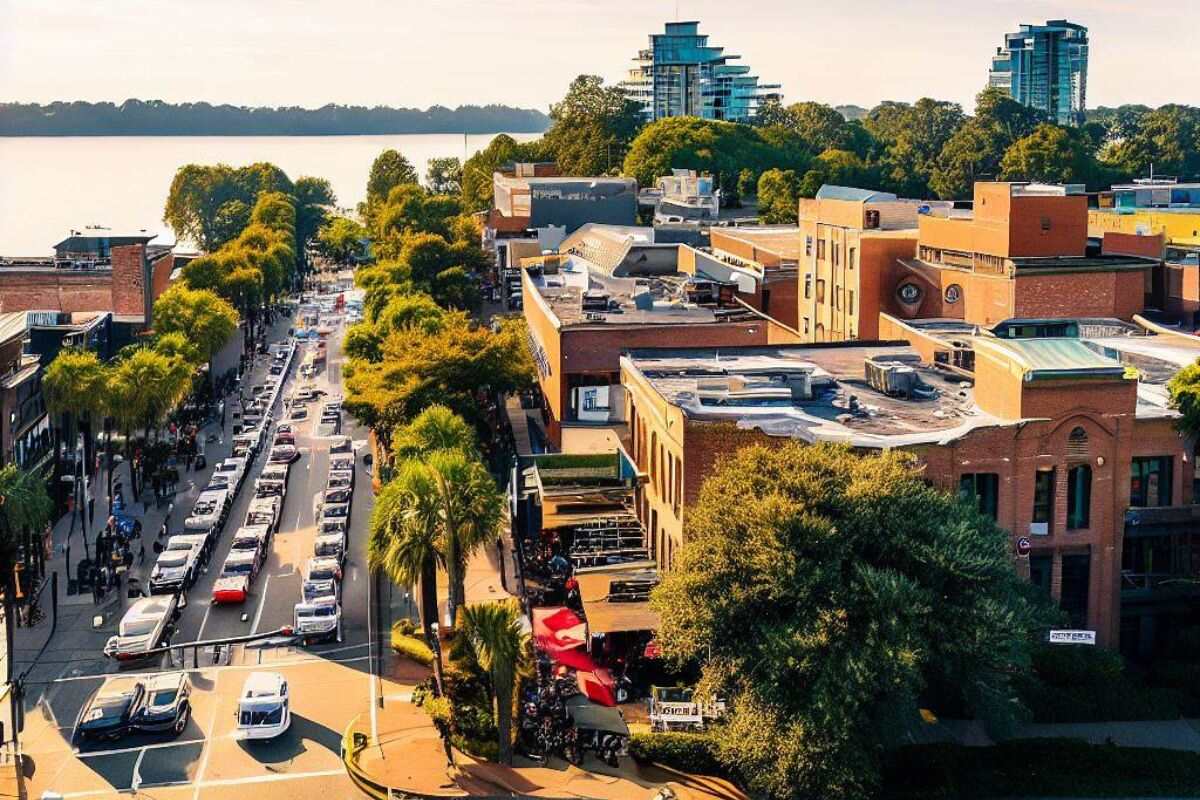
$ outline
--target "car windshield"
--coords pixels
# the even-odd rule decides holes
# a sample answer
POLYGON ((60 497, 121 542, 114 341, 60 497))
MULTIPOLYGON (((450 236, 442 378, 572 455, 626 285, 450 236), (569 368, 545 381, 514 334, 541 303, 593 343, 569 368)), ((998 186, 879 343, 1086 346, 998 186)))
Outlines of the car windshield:
POLYGON ((235 577, 247 575, 252 571, 252 564, 245 562, 239 563, 227 563, 224 567, 222 575, 227 576, 235 577))
POLYGON ((158 566, 169 568, 184 566, 187 562, 187 553, 177 554, 181 551, 169 551, 171 554, 165 553, 158 559, 158 566))
POLYGON ((193 547, 192 543, 180 540, 169 540, 166 549, 168 551, 189 551, 193 547))
POLYGON ((239 726, 260 726, 277 725, 282 722, 283 714, 283 705, 272 708, 243 708, 239 715, 239 726))
POLYGON ((309 573, 309 579, 317 581, 326 581, 336 579, 336 567, 328 566, 330 567, 316 567, 309 573))
POLYGON ((156 624, 156 620, 145 618, 141 618, 125 622, 123 621, 120 627, 120 635, 125 636, 143 636, 152 633, 156 624))
POLYGON ((215 508, 215 504, 206 502, 202 503, 198 502, 193 509, 193 516, 201 516, 211 514, 215 508))
POLYGON ((165 706, 173 704, 178 694, 177 689, 166 689, 157 691, 151 696, 150 703, 153 706, 165 706))
POLYGON ((233 549, 242 550, 256 550, 258 547, 258 541, 257 537, 244 537, 234 539, 232 546, 233 549))

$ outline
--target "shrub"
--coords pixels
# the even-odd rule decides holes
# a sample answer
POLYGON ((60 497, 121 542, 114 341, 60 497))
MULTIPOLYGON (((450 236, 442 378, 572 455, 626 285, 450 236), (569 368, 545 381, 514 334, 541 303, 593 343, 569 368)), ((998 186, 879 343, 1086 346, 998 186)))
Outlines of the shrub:
POLYGON ((487 761, 496 762, 499 758, 499 744, 495 737, 489 740, 466 737, 459 735, 451 735, 451 742, 455 748, 470 755, 487 761))
POLYGON ((1058 687, 1069 687, 1118 681, 1122 677, 1123 661, 1119 654, 1092 646, 1076 645, 1052 645, 1046 644, 1035 648, 1031 654, 1034 672, 1048 685, 1058 687))
POLYGON ((393 633, 399 633, 406 636, 412 636, 417 635, 418 627, 416 623, 410 619, 406 618, 402 618, 393 624, 392 629, 393 633))
POLYGON ((431 666, 434 659, 433 652, 425 642, 416 637, 402 634, 393 628, 391 642, 393 650, 398 654, 426 667, 431 666))
POLYGON ((1017 682, 1025 705, 1032 711, 1035 721, 1043 723, 1057 723, 1178 719, 1183 708, 1190 707, 1187 695, 1167 683, 1160 684, 1168 688, 1147 687, 1124 672, 1120 654, 1087 646, 1041 645, 1032 652, 1033 674, 1017 682))
POLYGON ((716 777, 728 777, 728 771, 716 760, 714 744, 708 734, 701 733, 666 732, 662 733, 637 733, 632 735, 629 748, 630 755, 641 763, 656 763, 688 773, 708 775, 716 777))

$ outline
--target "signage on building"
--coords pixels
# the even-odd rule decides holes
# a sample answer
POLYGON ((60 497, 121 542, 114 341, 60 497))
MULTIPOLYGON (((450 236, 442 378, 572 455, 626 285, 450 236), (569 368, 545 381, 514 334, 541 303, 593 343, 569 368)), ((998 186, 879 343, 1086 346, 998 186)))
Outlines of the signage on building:
POLYGON ((1032 542, 1026 537, 1021 537, 1017 540, 1016 547, 1017 555, 1024 558, 1029 556, 1032 549, 1032 542))
POLYGON ((1049 633, 1049 643, 1056 644, 1073 644, 1096 645, 1096 632, 1091 630, 1051 630, 1049 633))

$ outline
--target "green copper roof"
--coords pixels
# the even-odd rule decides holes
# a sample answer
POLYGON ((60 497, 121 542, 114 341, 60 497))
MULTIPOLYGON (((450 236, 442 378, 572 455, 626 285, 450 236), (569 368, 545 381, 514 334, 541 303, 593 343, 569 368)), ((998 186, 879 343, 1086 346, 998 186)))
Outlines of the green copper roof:
POLYGON ((985 340, 988 345, 1008 351, 1025 370, 1024 380, 1033 380, 1078 377, 1124 377, 1127 371, 1121 363, 1094 350, 1078 339, 1068 338, 1045 338, 1043 339, 985 340))

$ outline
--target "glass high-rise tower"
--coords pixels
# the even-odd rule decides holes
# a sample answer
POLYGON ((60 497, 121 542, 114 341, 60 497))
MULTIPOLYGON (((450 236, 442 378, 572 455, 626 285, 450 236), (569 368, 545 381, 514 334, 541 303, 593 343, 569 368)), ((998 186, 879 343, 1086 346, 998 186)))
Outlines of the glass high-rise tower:
POLYGON ((760 84, 757 76, 751 74, 748 66, 728 63, 741 56, 725 54, 723 48, 710 46, 707 34, 699 34, 697 21, 667 22, 664 34, 650 34, 650 47, 639 52, 628 78, 622 84, 629 96, 641 105, 647 121, 674 116, 690 116, 747 123, 751 121, 762 101, 779 97, 777 85, 760 84))
POLYGON ((1085 115, 1088 51, 1088 32, 1086 27, 1063 20, 1052 20, 1043 25, 1022 25, 1019 31, 1006 34, 1004 46, 996 49, 989 75, 989 86, 1003 89, 1019 102, 1042 112, 1048 119, 1061 125, 1081 125, 1085 115))

